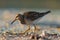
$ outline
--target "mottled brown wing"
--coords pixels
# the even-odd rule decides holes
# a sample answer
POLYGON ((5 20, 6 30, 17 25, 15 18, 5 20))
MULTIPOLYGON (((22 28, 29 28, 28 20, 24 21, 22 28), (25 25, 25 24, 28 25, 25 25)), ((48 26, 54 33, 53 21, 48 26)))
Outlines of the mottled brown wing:
POLYGON ((40 13, 36 12, 26 12, 28 13, 24 13, 24 15, 27 19, 32 21, 37 19, 38 18, 39 18, 40 13))
POLYGON ((51 12, 49 11, 41 13, 37 12, 28 12, 24 13, 24 15, 28 20, 32 20, 33 21, 37 19, 42 17, 47 14, 51 12))

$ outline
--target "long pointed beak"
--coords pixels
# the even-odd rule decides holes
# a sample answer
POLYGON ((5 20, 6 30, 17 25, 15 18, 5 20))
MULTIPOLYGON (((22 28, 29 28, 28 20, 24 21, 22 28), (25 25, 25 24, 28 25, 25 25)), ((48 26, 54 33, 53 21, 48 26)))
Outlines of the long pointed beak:
POLYGON ((11 24, 12 24, 18 19, 16 19, 12 21, 11 24))

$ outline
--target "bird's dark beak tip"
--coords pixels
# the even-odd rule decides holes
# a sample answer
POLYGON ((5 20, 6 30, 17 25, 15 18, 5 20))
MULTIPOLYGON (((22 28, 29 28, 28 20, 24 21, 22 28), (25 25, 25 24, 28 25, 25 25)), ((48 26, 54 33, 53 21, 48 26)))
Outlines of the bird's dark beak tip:
POLYGON ((9 23, 12 24, 13 24, 13 22, 9 23))
POLYGON ((12 23, 11 22, 11 24, 12 24, 12 23))

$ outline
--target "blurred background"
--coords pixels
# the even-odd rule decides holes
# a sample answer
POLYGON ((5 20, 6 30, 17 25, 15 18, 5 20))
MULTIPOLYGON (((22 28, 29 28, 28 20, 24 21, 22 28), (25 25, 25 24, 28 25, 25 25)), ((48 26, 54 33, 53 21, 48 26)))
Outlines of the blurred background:
POLYGON ((45 8, 50 9, 60 9, 60 0, 10 0, 4 1, 6 0, 2 1, 4 0, 0 0, 0 8, 20 8, 18 9, 23 8, 28 8, 33 9, 33 8, 37 9, 41 8, 39 9, 43 8, 41 9, 47 9, 45 8))
MULTIPOLYGON (((26 11, 34 11, 41 12, 45 12, 49 10, 51 10, 51 13, 45 16, 39 21, 41 23, 37 23, 41 26, 39 27, 50 27, 57 28, 55 27, 60 28, 60 0, 10 0, 4 1, 6 0, 2 1, 4 0, 0 0, 0 29, 1 31, 10 30, 13 28, 14 31, 17 31, 23 30, 24 26, 22 25, 17 21, 12 25, 10 25, 11 21, 13 21, 14 17, 15 19, 16 14, 20 13, 21 14, 22 14, 26 11), (19 29, 20 29, 21 30, 19 30, 19 29)), ((25 28, 24 31, 26 28, 25 26, 25 28)), ((59 28, 58 30, 60 30, 59 28)))

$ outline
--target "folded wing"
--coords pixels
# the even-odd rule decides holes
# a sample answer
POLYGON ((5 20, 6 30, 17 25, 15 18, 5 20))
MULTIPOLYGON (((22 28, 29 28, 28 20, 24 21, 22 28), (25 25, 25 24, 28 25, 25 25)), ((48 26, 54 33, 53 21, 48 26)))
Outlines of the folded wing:
POLYGON ((42 17, 47 14, 51 12, 49 11, 41 13, 37 12, 28 12, 24 13, 24 15, 28 20, 32 20, 33 21, 37 19, 42 17))

